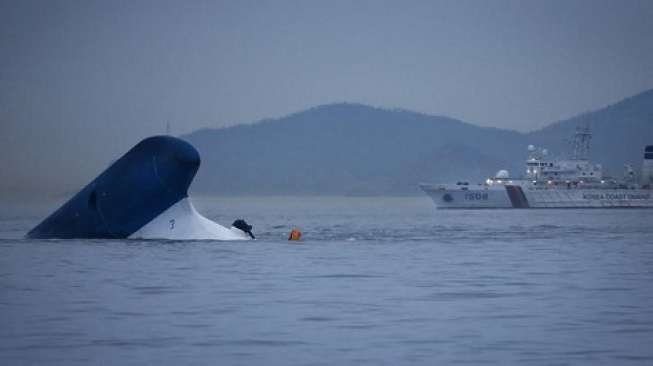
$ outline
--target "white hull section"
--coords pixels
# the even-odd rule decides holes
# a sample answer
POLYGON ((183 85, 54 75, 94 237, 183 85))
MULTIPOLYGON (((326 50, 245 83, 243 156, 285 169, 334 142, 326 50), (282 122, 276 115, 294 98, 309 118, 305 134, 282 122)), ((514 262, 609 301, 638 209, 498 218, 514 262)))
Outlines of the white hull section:
POLYGON ((419 186, 428 194, 439 209, 521 208, 653 208, 653 190, 647 189, 585 189, 543 188, 527 185, 466 186, 444 185, 431 185, 423 184, 419 186))
POLYGON ((182 240, 245 240, 249 239, 249 235, 234 226, 229 229, 218 224, 204 217, 198 213, 188 198, 184 198, 169 208, 147 224, 131 235, 129 239, 159 239, 182 240))
POLYGON ((632 189, 634 190, 616 189, 538 189, 531 187, 526 188, 522 187, 524 194, 528 201, 529 207, 540 208, 637 208, 648 208, 653 207, 653 190, 632 189))
POLYGON ((472 209, 477 208, 513 208, 512 204, 504 187, 485 187, 481 188, 467 187, 448 188, 441 185, 433 185, 423 184, 419 186, 431 197, 437 208, 441 209, 460 208, 464 209, 468 208, 472 209))

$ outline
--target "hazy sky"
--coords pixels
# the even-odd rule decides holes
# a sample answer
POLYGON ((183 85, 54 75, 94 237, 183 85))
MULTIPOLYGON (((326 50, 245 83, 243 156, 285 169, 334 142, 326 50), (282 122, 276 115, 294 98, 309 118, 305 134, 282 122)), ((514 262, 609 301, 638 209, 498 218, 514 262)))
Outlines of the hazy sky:
POLYGON ((102 159, 119 154, 145 136, 163 132, 168 121, 176 135, 198 128, 248 122, 267 117, 278 117, 316 105, 340 101, 350 101, 455 117, 476 124, 528 131, 590 109, 598 108, 653 87, 653 1, 168 1, 0 1, 0 149, 3 174, 21 174, 34 169, 53 169, 69 162, 79 165, 79 172, 95 168, 102 159))

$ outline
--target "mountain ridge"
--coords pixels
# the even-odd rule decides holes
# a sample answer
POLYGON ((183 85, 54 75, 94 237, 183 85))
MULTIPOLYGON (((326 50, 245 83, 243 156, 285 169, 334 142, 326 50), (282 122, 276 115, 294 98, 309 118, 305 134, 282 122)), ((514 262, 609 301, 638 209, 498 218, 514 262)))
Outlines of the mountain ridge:
POLYGON ((555 122, 541 129, 525 133, 492 127, 483 127, 446 116, 435 116, 396 108, 390 109, 343 102, 321 105, 278 118, 268 118, 252 123, 216 129, 206 128, 182 136, 198 148, 203 159, 203 165, 194 184, 194 191, 215 194, 304 194, 375 195, 420 194, 416 183, 424 181, 440 182, 464 180, 479 181, 500 169, 521 172, 526 154, 526 145, 533 144, 549 148, 554 154, 561 155, 568 149, 564 141, 570 138, 576 125, 588 123, 594 134, 592 158, 614 173, 622 163, 640 164, 644 145, 653 143, 653 89, 596 110, 583 113, 568 119, 555 122), (622 126, 616 126, 615 120, 621 121, 622 126))

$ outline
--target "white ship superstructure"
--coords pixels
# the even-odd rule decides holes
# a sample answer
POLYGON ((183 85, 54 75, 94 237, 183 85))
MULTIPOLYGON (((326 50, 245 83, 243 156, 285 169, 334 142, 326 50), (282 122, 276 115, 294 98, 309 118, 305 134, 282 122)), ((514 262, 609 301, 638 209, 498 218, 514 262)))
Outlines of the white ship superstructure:
POLYGON ((589 161, 589 145, 592 135, 587 127, 579 127, 574 135, 571 158, 565 159, 555 159, 550 157, 546 149, 539 149, 532 145, 528 146, 525 175, 520 178, 511 178, 507 171, 501 170, 493 177, 473 186, 467 182, 459 182, 455 184, 420 184, 421 188, 431 197, 438 208, 601 208, 624 207, 653 207, 653 145, 645 148, 643 163, 639 181, 631 166, 626 165, 623 178, 615 179, 604 176, 602 166, 589 161))

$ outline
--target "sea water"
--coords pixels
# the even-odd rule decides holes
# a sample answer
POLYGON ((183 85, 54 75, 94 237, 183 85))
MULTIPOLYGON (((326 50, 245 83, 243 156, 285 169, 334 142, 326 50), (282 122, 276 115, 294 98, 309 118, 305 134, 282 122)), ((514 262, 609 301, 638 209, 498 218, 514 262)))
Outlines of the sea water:
POLYGON ((425 365, 462 363, 508 365, 653 365, 653 210, 436 210, 427 197, 359 198, 329 197, 222 198, 197 196, 193 201, 200 212, 226 226, 239 217, 254 225, 255 242, 96 240, 27 240, 22 236, 61 203, 3 205, 0 214, 0 365, 140 365, 144 364, 279 365, 425 365), (287 242, 287 235, 295 227, 304 233, 301 242, 287 242))

